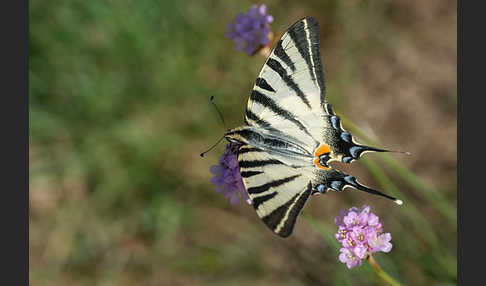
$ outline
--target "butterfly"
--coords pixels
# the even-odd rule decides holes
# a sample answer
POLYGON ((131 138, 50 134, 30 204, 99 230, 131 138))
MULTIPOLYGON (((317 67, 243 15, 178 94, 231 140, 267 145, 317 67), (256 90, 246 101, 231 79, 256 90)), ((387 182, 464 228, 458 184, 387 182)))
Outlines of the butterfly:
POLYGON ((365 152, 387 152, 384 150, 358 144, 350 133, 342 128, 341 121, 325 98, 326 92, 320 53, 319 24, 313 17, 307 17, 298 21, 283 34, 267 59, 257 78, 248 101, 244 117, 244 125, 228 130, 224 136, 229 142, 239 144, 238 161, 243 182, 257 214, 271 230, 282 237, 288 237, 293 231, 297 218, 308 199, 314 194, 324 194, 331 190, 340 192, 349 187, 390 198, 401 205, 401 201, 358 183, 356 178, 333 168, 328 164, 333 161, 348 163, 359 159, 365 152))

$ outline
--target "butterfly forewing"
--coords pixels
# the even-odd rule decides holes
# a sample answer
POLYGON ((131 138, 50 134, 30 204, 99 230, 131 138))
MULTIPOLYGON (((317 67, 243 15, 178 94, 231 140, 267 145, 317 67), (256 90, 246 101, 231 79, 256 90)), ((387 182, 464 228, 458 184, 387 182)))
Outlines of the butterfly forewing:
POLYGON ((304 141, 309 149, 314 149, 323 136, 322 131, 327 122, 322 120, 323 116, 327 114, 323 105, 325 94, 324 80, 319 48, 319 27, 317 21, 312 18, 304 18, 292 26, 280 39, 265 63, 256 81, 249 100, 245 117, 245 121, 248 125, 281 130, 286 129, 293 134, 284 133, 290 137, 296 137, 304 141))

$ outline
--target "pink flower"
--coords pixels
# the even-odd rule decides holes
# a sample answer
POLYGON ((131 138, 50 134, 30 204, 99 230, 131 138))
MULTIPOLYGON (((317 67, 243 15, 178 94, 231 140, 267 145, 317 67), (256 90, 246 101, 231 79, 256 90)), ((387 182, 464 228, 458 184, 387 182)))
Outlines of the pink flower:
POLYGON ((378 216, 370 212, 370 207, 365 205, 360 211, 357 207, 353 207, 346 211, 341 211, 339 215, 335 217, 335 222, 338 227, 338 232, 334 235, 342 246, 340 250, 339 260, 347 265, 348 269, 361 264, 361 260, 378 251, 387 252, 391 251, 392 246, 390 233, 383 233, 381 224, 378 216))
POLYGON ((391 234, 389 233, 386 233, 378 235, 376 234, 368 238, 369 242, 370 250, 372 253, 377 251, 388 252, 392 249, 392 245, 390 242, 391 238, 391 234))
POLYGON ((342 263, 346 263, 346 264, 349 269, 357 265, 357 264, 361 265, 361 259, 360 259, 351 251, 347 248, 341 248, 340 251, 339 259, 342 263))

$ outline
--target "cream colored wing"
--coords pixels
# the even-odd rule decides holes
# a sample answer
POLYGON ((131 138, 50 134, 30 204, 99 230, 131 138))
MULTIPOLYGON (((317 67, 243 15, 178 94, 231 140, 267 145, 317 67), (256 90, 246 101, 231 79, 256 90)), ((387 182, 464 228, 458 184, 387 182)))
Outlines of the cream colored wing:
POLYGON ((292 134, 283 134, 284 137, 297 138, 304 143, 309 150, 313 150, 322 139, 325 126, 327 122, 322 117, 328 113, 324 105, 325 91, 323 72, 320 55, 319 36, 319 23, 313 18, 309 17, 301 20, 291 26, 287 32, 283 34, 265 63, 257 79, 249 99, 244 121, 251 126, 265 128, 271 130, 292 130, 292 134))
MULTIPOLYGON (((311 178, 312 174, 312 167, 297 165, 289 165, 289 157, 286 164, 279 155, 272 155, 262 150, 250 145, 245 145, 240 147, 238 156, 240 171, 244 185, 251 199, 257 214, 270 229, 282 237, 287 237, 292 233, 297 217, 300 213, 305 203, 311 194, 312 190, 311 178)), ((299 163, 297 159, 295 163, 299 163)))

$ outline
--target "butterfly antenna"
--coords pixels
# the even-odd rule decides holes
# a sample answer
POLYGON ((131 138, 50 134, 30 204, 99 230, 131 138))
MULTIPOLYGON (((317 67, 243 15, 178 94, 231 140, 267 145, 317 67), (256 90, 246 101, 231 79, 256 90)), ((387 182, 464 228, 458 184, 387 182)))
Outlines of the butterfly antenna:
POLYGON ((203 156, 210 151, 220 143, 225 137, 223 135, 217 142, 208 149, 200 154, 201 157, 205 157, 203 156))
POLYGON ((224 128, 225 128, 225 130, 227 129, 226 126, 223 116, 219 109, 214 101, 214 96, 211 96, 210 98, 210 102, 215 108, 219 116, 224 128))
POLYGON ((346 183, 361 191, 363 191, 374 195, 378 195, 394 201, 396 204, 401 205, 403 204, 403 201, 401 200, 385 194, 373 189, 367 187, 357 182, 355 177, 351 176, 346 176, 345 179, 346 183))

